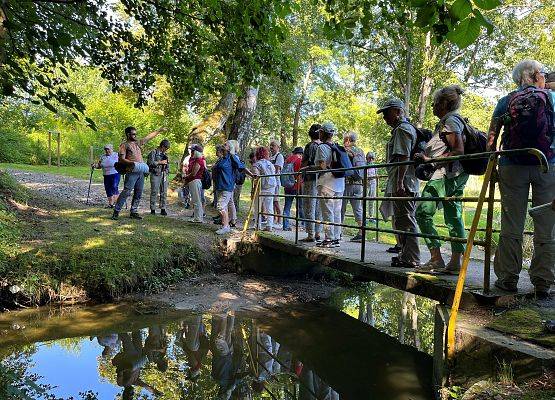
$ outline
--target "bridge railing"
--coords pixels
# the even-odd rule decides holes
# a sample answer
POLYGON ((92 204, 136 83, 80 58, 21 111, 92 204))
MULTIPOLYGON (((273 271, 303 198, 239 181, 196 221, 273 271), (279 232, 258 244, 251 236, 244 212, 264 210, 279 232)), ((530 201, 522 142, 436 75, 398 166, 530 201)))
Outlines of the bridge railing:
MULTIPOLYGON (((306 171, 279 174, 259 175, 259 178, 275 176, 294 175, 297 181, 304 175, 353 170, 363 170, 362 176, 363 196, 343 196, 331 197, 302 194, 265 194, 259 193, 258 184, 253 201, 258 201, 256 216, 256 229, 260 229, 260 216, 270 216, 279 217, 295 221, 295 244, 299 239, 299 222, 310 222, 318 224, 358 229, 363 233, 360 248, 360 260, 365 263, 366 255, 366 248, 367 232, 376 232, 375 240, 379 240, 379 233, 385 233, 397 235, 405 235, 451 242, 465 243, 470 248, 474 245, 483 246, 484 250, 483 289, 486 294, 490 289, 490 275, 492 244, 492 233, 500 231, 493 228, 494 204, 502 200, 495 198, 496 175, 490 172, 483 177, 488 180, 483 184, 480 196, 438 197, 367 196, 369 185, 367 170, 372 168, 377 170, 396 166, 427 164, 441 164, 459 161, 488 158, 493 170, 496 166, 498 157, 502 155, 514 155, 526 153, 533 155, 538 158, 539 165, 545 172, 549 168, 546 158, 539 150, 531 148, 512 150, 504 150, 457 156, 437 158, 422 162, 410 161, 370 164, 356 167, 306 171), (484 201, 487 205, 486 228, 477 228, 478 218, 474 218, 475 222, 470 230, 472 234, 465 238, 427 234, 419 232, 409 232, 381 227, 379 226, 380 218, 375 218, 373 226, 368 225, 367 208, 369 201, 374 201, 376 217, 378 216, 379 201, 454 201, 478 203, 477 211, 481 213, 481 206, 484 201), (301 199, 323 199, 358 200, 362 202, 362 221, 361 226, 343 223, 338 223, 300 217, 301 199), (295 215, 289 216, 263 211, 260 202, 260 197, 294 197, 295 206, 295 215), (485 231, 484 239, 475 239, 475 234, 477 230, 485 231)), ((377 175, 377 188, 380 180, 388 175, 377 175)))

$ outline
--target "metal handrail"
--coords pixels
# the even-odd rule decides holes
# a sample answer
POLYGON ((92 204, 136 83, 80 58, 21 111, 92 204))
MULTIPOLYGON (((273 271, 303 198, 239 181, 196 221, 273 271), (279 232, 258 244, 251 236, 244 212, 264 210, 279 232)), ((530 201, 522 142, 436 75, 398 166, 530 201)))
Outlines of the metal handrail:
MULTIPOLYGON (((361 253, 360 258, 363 263, 365 259, 366 231, 376 232, 376 241, 378 241, 380 232, 401 235, 413 236, 452 242, 465 243, 469 246, 475 245, 484 246, 485 255, 483 276, 484 280, 484 292, 488 293, 490 286, 491 244, 492 233, 497 231, 492 226, 494 203, 502 200, 494 198, 495 186, 495 181, 492 173, 487 175, 488 181, 483 184, 489 186, 489 195, 487 201, 488 208, 487 215, 485 240, 477 240, 473 238, 478 229, 476 225, 471 232, 472 239, 426 234, 419 232, 407 232, 394 229, 380 228, 378 217, 375 221, 375 227, 367 226, 367 201, 375 201, 376 214, 378 210, 378 201, 454 201, 478 203, 480 214, 483 198, 466 196, 422 197, 376 196, 368 196, 368 178, 365 172, 362 178, 363 196, 359 197, 353 196, 316 196, 300 194, 265 194, 259 193, 252 201, 258 201, 256 225, 258 229, 261 215, 273 216, 296 221, 295 234, 295 243, 298 243, 299 222, 312 222, 323 225, 338 226, 362 230, 361 253), (303 218, 299 218, 299 199, 323 199, 354 200, 362 201, 363 213, 363 220, 360 226, 303 218), (295 217, 261 211, 260 197, 295 197, 296 208, 295 217)), ((531 148, 526 149, 504 150, 456 156, 436 158, 421 162, 409 161, 375 164, 369 164, 357 167, 320 170, 300 171, 288 173, 257 175, 258 178, 265 177, 293 175, 297 177, 304 174, 313 174, 354 170, 366 170, 370 168, 385 168, 395 166, 425 164, 432 163, 436 164, 475 159, 488 158, 496 163, 497 157, 502 156, 526 153, 533 155, 538 158, 540 166, 544 173, 548 171, 549 165, 544 154, 537 149, 531 148)), ((378 184, 380 175, 375 175, 378 184)))

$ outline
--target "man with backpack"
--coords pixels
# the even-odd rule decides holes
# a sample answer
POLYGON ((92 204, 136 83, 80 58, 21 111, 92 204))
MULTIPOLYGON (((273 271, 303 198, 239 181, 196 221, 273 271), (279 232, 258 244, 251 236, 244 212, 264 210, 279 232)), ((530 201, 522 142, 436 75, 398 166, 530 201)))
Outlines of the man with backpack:
MULTIPOLYGON (((329 169, 348 168, 352 166, 344 148, 335 144, 333 140, 336 134, 335 126, 328 122, 323 124, 320 133, 320 137, 321 143, 318 147, 313 167, 308 167, 309 170, 320 170, 317 182, 317 188, 323 221, 335 224, 341 224, 341 206, 342 202, 340 198, 345 190, 345 172, 324 172, 329 169)), ((324 224, 324 231, 325 239, 316 246, 327 248, 334 247, 340 247, 341 230, 341 226, 324 224)))
POLYGON ((147 157, 147 165, 149 166, 150 174, 151 191, 150 196, 150 209, 153 216, 156 212, 156 201, 159 196, 159 205, 161 210, 160 215, 166 216, 167 197, 169 168, 169 161, 167 153, 171 145, 167 139, 163 139, 158 147, 150 152, 147 157))
MULTIPOLYGON (((311 141, 304 147, 301 168, 313 167, 318 147, 320 144, 320 134, 321 124, 312 124, 308 133, 311 141)), ((314 220, 321 220, 321 210, 316 198, 307 198, 303 199, 303 208, 305 219, 314 220)), ((302 193, 304 195, 317 196, 317 173, 303 174, 302 193)), ((311 222, 306 222, 306 227, 307 237, 299 241, 310 243, 320 239, 320 235, 322 231, 322 225, 311 222)))
MULTIPOLYGON (((353 167, 364 166, 365 164, 365 156, 363 150, 356 146, 357 134, 351 131, 346 134, 343 141, 345 149, 352 163, 353 167)), ((345 190, 343 196, 359 198, 363 198, 363 179, 364 169, 354 170, 352 175, 345 178, 345 190)), ((342 223, 344 222, 348 202, 350 203, 353 210, 355 220, 358 226, 362 226, 363 219, 362 210, 362 200, 356 199, 342 199, 341 219, 342 223)), ((353 242, 362 242, 362 229, 350 240, 353 242)))
MULTIPOLYGON (((289 155, 285 161, 284 168, 282 169, 281 184, 284 188, 285 196, 286 194, 283 215, 284 215, 283 222, 283 231, 291 231, 289 217, 291 212, 291 208, 296 194, 300 192, 301 184, 302 181, 300 175, 291 175, 291 174, 300 170, 302 161, 303 151, 303 147, 296 147, 293 151, 291 155, 289 155)), ((303 218, 302 209, 299 212, 299 216, 303 218)))
MULTIPOLYGON (((405 116, 405 105, 400 99, 392 98, 385 103, 376 113, 383 113, 383 119, 392 129, 390 139, 387 144, 386 153, 388 163, 408 161, 417 143, 417 136, 415 128, 408 122, 405 116)), ((387 168, 388 178, 385 192, 386 196, 404 197, 413 198, 417 196, 419 191, 419 183, 415 175, 414 165, 403 165, 401 166, 392 166, 387 168)), ((420 265, 420 252, 418 242, 418 237, 410 235, 400 235, 399 239, 401 247, 398 256, 392 258, 391 267, 414 268, 420 265)), ((393 212, 395 220, 395 229, 406 232, 418 233, 417 223, 415 218, 416 202, 412 200, 406 201, 393 201, 393 212)))
MULTIPOLYGON (((555 196, 555 135, 553 106, 549 92, 544 90, 546 77, 541 64, 534 60, 524 60, 516 65, 512 73, 512 77, 518 89, 500 99, 494 111, 489 130, 488 148, 495 151, 497 137, 502 127, 501 145, 503 149, 535 148, 543 152, 549 164, 549 171, 543 174, 538 165, 538 160, 530 155, 500 156, 498 169, 502 208, 501 213, 501 230, 493 268, 497 277, 495 287, 510 292, 517 292, 517 285, 523 264, 522 255, 523 234, 530 187, 532 187, 532 207, 551 202, 555 196)), ((533 215, 534 231, 534 252, 531 262, 529 273, 537 298, 544 299, 550 297, 550 289, 554 282, 555 274, 555 212, 538 217, 533 215)))

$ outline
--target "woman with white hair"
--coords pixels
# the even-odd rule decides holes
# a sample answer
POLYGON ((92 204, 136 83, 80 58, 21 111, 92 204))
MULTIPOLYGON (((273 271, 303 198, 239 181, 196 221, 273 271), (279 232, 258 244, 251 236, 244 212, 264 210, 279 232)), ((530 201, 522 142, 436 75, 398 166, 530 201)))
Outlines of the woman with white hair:
MULTIPOLYGON (((432 137, 426 145, 424 154, 415 154, 419 158, 426 161, 432 159, 460 155, 464 154, 464 136, 465 122, 459 111, 461 106, 463 90, 458 85, 450 85, 437 90, 433 97, 433 113, 439 119, 432 137)), ((466 238, 462 209, 461 201, 442 200, 441 202, 431 200, 419 202, 416 212, 416 219, 422 233, 432 235, 438 235, 434 222, 434 216, 440 203, 442 204, 445 224, 448 226, 450 237, 466 238)), ((421 197, 462 197, 469 175, 463 170, 459 161, 438 164, 430 179, 422 191, 421 197)), ((451 242, 451 260, 445 265, 441 252, 441 242, 436 239, 423 238, 431 254, 430 260, 416 270, 423 272, 431 271, 449 274, 458 274, 461 267, 461 261, 465 248, 463 243, 451 242)))
POLYGON ((104 147, 105 154, 101 156, 97 163, 92 164, 92 167, 98 169, 102 168, 103 172, 104 185, 108 201, 108 204, 107 208, 114 208, 114 206, 119 194, 119 188, 120 175, 116 170, 114 165, 118 160, 118 154, 113 151, 113 144, 106 144, 104 147))
MULTIPOLYGON (((543 152, 550 165, 548 173, 542 173, 536 158, 529 155, 501 156, 499 160, 499 187, 501 195, 501 230, 493 268, 497 277, 495 287, 510 292, 516 292, 519 275, 523 265, 522 254, 523 234, 530 188, 532 186, 532 207, 550 202, 555 198, 555 136, 553 107, 549 93, 544 88, 547 75, 540 63, 534 60, 524 60, 517 64, 511 76, 518 89, 500 99, 494 111, 490 125, 488 146, 490 150, 495 150, 497 137, 502 128, 501 144, 504 149, 535 148, 543 152)), ((555 279, 555 213, 545 213, 540 216, 533 216, 534 230, 534 253, 529 270, 530 278, 538 298, 548 298, 555 279)))
POLYGON ((199 144, 195 144, 191 146, 191 156, 189 160, 188 173, 185 177, 184 180, 188 185, 193 205, 193 217, 188 221, 196 223, 203 223, 204 209, 202 199, 202 178, 206 169, 206 162, 203 153, 203 147, 199 144))

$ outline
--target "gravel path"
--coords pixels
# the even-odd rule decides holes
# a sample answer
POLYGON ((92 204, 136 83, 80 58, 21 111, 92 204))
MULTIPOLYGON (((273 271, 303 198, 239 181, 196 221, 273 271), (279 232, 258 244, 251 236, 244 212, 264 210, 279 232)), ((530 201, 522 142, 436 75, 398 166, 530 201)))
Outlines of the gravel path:
MULTIPOLYGON (((88 187, 88 180, 74 178, 66 176, 9 169, 8 172, 20 183, 24 186, 43 196, 57 200, 67 202, 76 206, 82 206, 86 204, 88 187)), ((169 206, 167 211, 172 217, 179 218, 188 218, 193 211, 184 209, 179 200, 175 191, 169 189, 168 194, 168 200, 169 206)), ((92 182, 91 187, 88 205, 100 207, 107 205, 103 183, 92 182)), ((140 205, 139 212, 149 213, 150 182, 147 178, 140 205)), ((123 187, 123 182, 120 182, 120 192, 123 187)), ((128 203, 132 200, 130 196, 128 203)), ((126 211, 123 209, 122 214, 126 211)))

